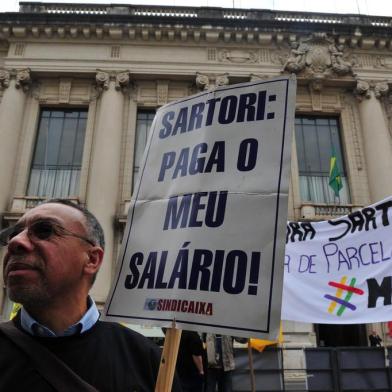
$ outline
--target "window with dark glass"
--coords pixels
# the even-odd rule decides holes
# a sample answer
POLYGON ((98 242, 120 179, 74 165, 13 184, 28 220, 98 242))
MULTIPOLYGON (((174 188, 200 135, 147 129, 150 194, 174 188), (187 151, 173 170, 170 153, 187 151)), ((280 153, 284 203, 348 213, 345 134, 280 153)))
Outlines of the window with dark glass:
POLYGON ((40 114, 40 118, 36 144, 32 162, 29 184, 27 194, 31 196, 50 197, 76 197, 79 193, 80 174, 82 161, 87 117, 87 110, 61 110, 43 109, 40 114))
POLYGON ((136 128, 134 157, 133 174, 133 188, 134 188, 138 178, 139 174, 140 166, 147 140, 150 128, 154 118, 155 114, 155 110, 139 110, 137 114, 136 128))
POLYGON ((300 191, 302 201, 309 201, 317 203, 322 203, 333 204, 337 203, 346 204, 350 202, 349 189, 342 151, 339 126, 339 122, 337 118, 331 117, 322 118, 316 117, 300 116, 296 117, 295 128, 295 133, 299 172, 300 191), (339 197, 336 197, 333 190, 329 185, 330 160, 333 154, 335 154, 340 172, 343 186, 339 193, 339 197))

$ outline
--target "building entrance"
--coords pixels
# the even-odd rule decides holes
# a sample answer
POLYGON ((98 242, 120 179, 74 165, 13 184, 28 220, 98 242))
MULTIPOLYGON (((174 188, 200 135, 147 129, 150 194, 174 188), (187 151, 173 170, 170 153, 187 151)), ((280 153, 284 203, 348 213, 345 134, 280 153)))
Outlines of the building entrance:
POLYGON ((317 343, 319 347, 321 347, 364 346, 368 346, 366 328, 364 324, 341 325, 333 324, 316 324, 317 343))

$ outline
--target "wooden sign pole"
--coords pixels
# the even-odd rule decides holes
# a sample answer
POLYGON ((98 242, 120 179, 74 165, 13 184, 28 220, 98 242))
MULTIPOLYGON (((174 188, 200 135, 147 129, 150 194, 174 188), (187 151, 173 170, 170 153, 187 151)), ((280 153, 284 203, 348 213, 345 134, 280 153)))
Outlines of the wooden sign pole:
POLYGON ((182 330, 175 328, 175 321, 173 321, 173 327, 166 330, 164 345, 160 363, 159 371, 157 380, 155 388, 155 392, 171 392, 175 371, 178 352, 181 336, 182 330))
POLYGON ((248 357, 250 373, 251 389, 252 392, 255 392, 256 390, 255 381, 254 366, 252 349, 250 339, 248 339, 248 357))

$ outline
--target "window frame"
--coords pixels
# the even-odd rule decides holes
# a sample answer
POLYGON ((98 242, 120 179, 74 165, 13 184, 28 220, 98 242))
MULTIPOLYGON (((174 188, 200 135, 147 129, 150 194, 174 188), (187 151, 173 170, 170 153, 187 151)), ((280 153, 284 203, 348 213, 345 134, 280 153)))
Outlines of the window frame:
POLYGON ((138 174, 140 170, 140 164, 142 160, 144 151, 148 138, 149 132, 151 128, 152 123, 156 114, 156 108, 138 107, 136 113, 135 129, 134 148, 133 154, 132 175, 131 189, 132 193, 135 188, 138 180, 138 174), (147 115, 147 123, 142 126, 146 129, 141 130, 146 133, 143 136, 145 140, 143 151, 139 152, 137 151, 138 147, 138 143, 140 135, 139 134, 139 128, 138 124, 139 120, 139 115, 147 115), (149 121, 151 121, 149 125, 147 125, 149 121))
MULTIPOLYGON (((53 197, 76 198, 80 196, 83 187, 81 177, 85 159, 86 141, 89 130, 89 120, 90 112, 89 107, 83 106, 40 105, 38 109, 36 130, 32 142, 32 150, 30 162, 27 175, 26 190, 27 197, 38 197, 42 198, 53 197), (34 169, 39 170, 45 170, 45 167, 50 167, 46 170, 55 170, 57 172, 68 166, 68 170, 75 170, 79 172, 74 175, 78 176, 77 180, 77 186, 72 192, 71 187, 71 177, 67 185, 68 189, 64 194, 55 194, 55 185, 51 192, 40 192, 38 187, 35 191, 31 190, 32 173, 34 169), (51 120, 57 118, 62 120, 60 133, 59 148, 56 165, 46 164, 41 168, 39 168, 40 164, 35 162, 37 150, 39 147, 39 140, 41 133, 41 128, 42 122, 46 119, 51 120), (61 150, 64 134, 66 127, 67 114, 77 112, 76 120, 77 122, 74 134, 74 138, 72 148, 72 161, 75 162, 75 154, 78 148, 78 138, 80 140, 80 133, 83 133, 82 140, 83 146, 79 147, 79 154, 78 164, 62 165, 59 160, 64 151, 61 150), (58 117, 51 115, 55 112, 62 112, 62 116, 58 117), (80 120, 84 120, 84 129, 80 130, 80 120), (49 111, 49 116, 44 116, 45 111, 49 111), (81 116, 83 112, 85 116, 81 116)), ((49 127, 46 133, 49 134, 49 127)), ((43 144, 46 148, 47 144, 43 144)), ((72 117, 67 118, 72 120, 72 117)))
MULTIPOLYGON (((312 113, 297 112, 295 116, 295 126, 294 130, 295 148, 295 162, 297 170, 298 192, 298 196, 301 205, 306 204, 316 204, 335 205, 339 204, 350 205, 352 196, 349 171, 349 167, 346 156, 344 131, 342 124, 341 113, 321 113, 323 115, 312 113), (343 191, 344 195, 339 194, 339 198, 332 197, 333 191, 328 185, 329 173, 329 160, 328 163, 328 171, 310 171, 309 174, 315 173, 314 177, 322 177, 327 179, 327 184, 323 184, 323 200, 310 196, 309 185, 307 191, 309 197, 303 197, 301 190, 301 177, 313 177, 306 174, 306 171, 301 170, 300 156, 301 148, 298 138, 297 124, 298 120, 304 119, 315 120, 314 126, 315 128, 316 138, 318 134, 316 120, 328 120, 330 146, 329 149, 329 156, 331 156, 333 141, 333 137, 331 127, 330 120, 335 120, 335 124, 337 133, 338 143, 335 147, 335 151, 338 156, 338 162, 344 185, 343 191), (327 192, 327 198, 325 192, 327 192)), ((301 133, 304 133, 303 129, 304 125, 301 123, 301 133)), ((317 145, 319 150, 320 144, 317 145)), ((325 126, 321 124, 319 126, 325 126)))

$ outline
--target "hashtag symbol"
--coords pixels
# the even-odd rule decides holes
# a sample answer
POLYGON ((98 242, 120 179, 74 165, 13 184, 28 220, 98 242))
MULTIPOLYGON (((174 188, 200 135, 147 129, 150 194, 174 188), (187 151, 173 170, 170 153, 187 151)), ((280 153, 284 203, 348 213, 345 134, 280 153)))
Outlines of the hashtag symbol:
POLYGON ((327 311, 332 314, 339 303, 340 307, 338 309, 336 315, 341 316, 347 307, 353 311, 356 310, 356 306, 349 302, 353 294, 363 295, 364 291, 355 287, 356 278, 352 278, 349 284, 346 284, 347 280, 347 276, 343 276, 340 282, 329 281, 328 285, 337 289, 335 296, 327 294, 323 296, 331 302, 327 311), (342 300, 343 293, 346 292, 345 296, 342 300))

